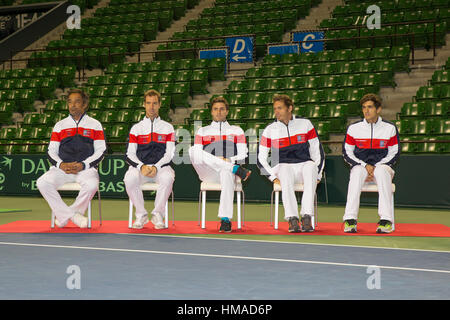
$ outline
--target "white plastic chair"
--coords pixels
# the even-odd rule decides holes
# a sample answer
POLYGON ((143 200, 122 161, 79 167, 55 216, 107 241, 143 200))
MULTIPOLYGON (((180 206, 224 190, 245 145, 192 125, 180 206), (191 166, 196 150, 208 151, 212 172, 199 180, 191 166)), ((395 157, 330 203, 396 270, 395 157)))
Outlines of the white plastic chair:
MULTIPOLYGON (((59 191, 79 191, 81 190, 81 186, 80 184, 76 182, 71 182, 73 183, 66 183, 58 188, 56 189, 59 191)), ((90 200, 88 207, 88 228, 91 228, 92 222, 92 217, 91 202, 90 200)), ((99 209, 99 217, 100 225, 102 225, 101 204, 100 190, 98 190, 97 193, 98 197, 99 209)), ((52 211, 51 220, 51 228, 54 228, 55 224, 55 217, 53 212, 52 211)))
MULTIPOLYGON (((145 184, 141 185, 141 190, 144 191, 157 191, 159 187, 159 183, 143 183, 145 184)), ((128 227, 132 229, 133 209, 133 205, 130 199, 129 201, 129 220, 128 227)), ((165 224, 165 228, 168 228, 168 201, 166 202, 165 211, 165 216, 164 220, 165 224)), ((174 194, 172 190, 171 194, 172 208, 172 225, 174 225, 174 194)))
MULTIPOLYGON (((201 228, 204 229, 206 228, 206 195, 207 191, 221 191, 221 183, 205 182, 201 182, 199 196, 199 203, 198 207, 199 215, 199 226, 201 221, 201 228), (200 201, 201 203, 201 217, 200 214, 200 201)), ((237 205, 237 228, 242 229, 244 213, 245 213, 245 194, 243 190, 242 185, 240 178, 236 178, 235 188, 237 205), (241 193, 242 195, 242 217, 241 214, 241 193)))

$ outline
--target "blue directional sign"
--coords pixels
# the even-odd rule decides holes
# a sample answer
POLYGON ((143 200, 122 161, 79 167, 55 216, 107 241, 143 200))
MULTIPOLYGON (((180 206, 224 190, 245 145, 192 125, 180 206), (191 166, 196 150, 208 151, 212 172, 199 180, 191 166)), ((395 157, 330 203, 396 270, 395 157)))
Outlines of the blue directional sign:
MULTIPOLYGON (((296 42, 311 40, 317 40, 324 39, 324 32, 320 31, 321 32, 297 32, 293 34, 293 41, 296 42)), ((316 41, 314 42, 302 42, 300 47, 300 52, 316 52, 323 51, 324 49, 324 42, 322 41, 316 41)))
POLYGON ((227 51, 229 51, 225 48, 221 49, 205 49, 199 50, 199 58, 202 59, 209 59, 220 58, 224 58, 226 59, 228 55, 227 56, 227 51))
POLYGON ((230 38, 226 38, 226 44, 230 49, 230 62, 242 63, 253 62, 253 41, 252 37, 232 37, 230 38))
POLYGON ((268 54, 276 54, 281 55, 285 54, 294 53, 298 54, 299 52, 299 44, 294 44, 292 45, 269 45, 268 48, 268 54))

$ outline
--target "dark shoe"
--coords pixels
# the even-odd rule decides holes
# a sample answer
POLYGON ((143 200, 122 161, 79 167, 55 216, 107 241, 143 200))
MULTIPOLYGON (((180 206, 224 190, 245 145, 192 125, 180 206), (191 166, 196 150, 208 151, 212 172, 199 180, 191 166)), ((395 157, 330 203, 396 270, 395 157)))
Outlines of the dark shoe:
POLYGON ((246 169, 241 166, 240 165, 236 171, 235 175, 239 176, 240 177, 242 181, 246 181, 250 175, 251 173, 251 171, 246 169))
POLYGON ((225 232, 230 233, 232 231, 231 222, 232 221, 226 220, 221 220, 221 225, 219 231, 220 232, 225 232))
POLYGON ((344 232, 347 233, 356 233, 357 231, 357 220, 353 219, 349 219, 344 221, 344 232))
POLYGON ((314 229, 311 222, 311 216, 306 214, 301 218, 302 228, 302 232, 310 232, 314 231, 314 229))
POLYGON ((300 229, 299 223, 299 219, 296 217, 290 217, 288 221, 289 225, 289 229, 287 230, 290 232, 297 233, 301 232, 300 229))

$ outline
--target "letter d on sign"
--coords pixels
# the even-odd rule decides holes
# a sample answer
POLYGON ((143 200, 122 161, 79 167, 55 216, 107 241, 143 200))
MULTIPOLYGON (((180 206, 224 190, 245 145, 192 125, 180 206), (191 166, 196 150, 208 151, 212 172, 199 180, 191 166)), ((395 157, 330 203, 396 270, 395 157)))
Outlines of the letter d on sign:
POLYGON ((81 17, 81 11, 79 6, 75 5, 71 5, 67 7, 66 13, 71 15, 66 21, 67 28, 70 29, 81 29, 81 20, 80 15, 81 17))
POLYGON ((72 274, 67 278, 66 283, 66 285, 67 289, 71 290, 76 289, 81 289, 81 270, 79 266, 75 265, 71 265, 67 268, 66 273, 68 274, 72 274))

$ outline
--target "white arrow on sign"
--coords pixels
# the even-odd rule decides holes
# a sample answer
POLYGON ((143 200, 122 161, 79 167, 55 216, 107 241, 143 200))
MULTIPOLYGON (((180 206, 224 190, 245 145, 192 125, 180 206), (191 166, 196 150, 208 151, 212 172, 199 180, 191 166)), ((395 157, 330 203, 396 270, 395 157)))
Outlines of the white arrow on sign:
POLYGON ((232 60, 237 61, 241 59, 247 59, 245 58, 247 57, 243 56, 236 55, 232 57, 232 60))

